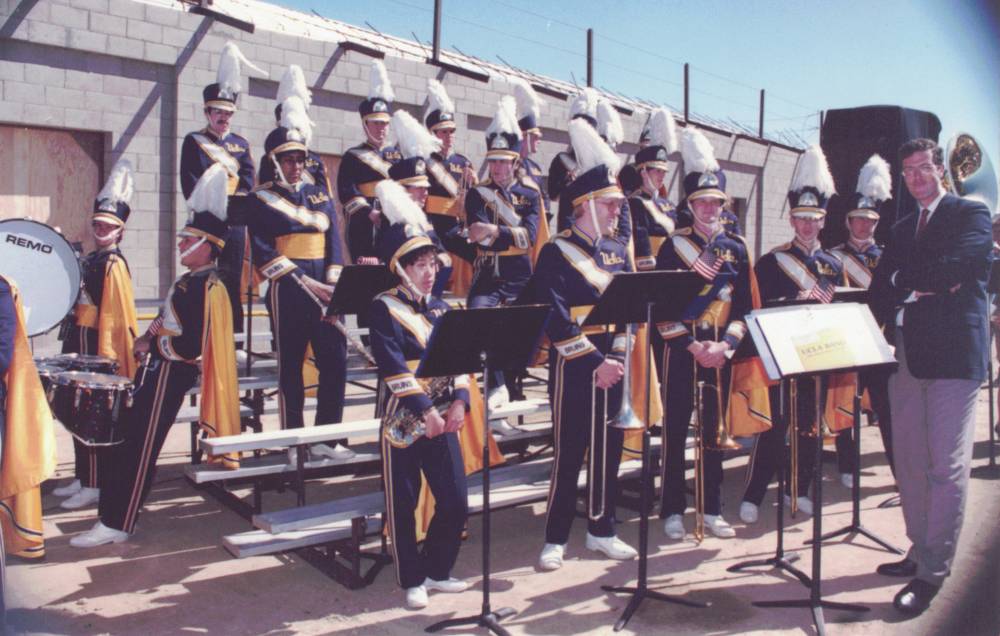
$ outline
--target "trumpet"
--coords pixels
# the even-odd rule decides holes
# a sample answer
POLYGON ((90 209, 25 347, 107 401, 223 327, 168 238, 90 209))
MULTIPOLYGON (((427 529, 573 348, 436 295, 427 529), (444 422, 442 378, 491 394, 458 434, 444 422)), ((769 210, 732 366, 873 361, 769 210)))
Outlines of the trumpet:
POLYGON ((632 405, 631 380, 631 364, 632 334, 631 325, 626 329, 626 348, 624 362, 624 375, 622 381, 622 404, 616 416, 611 420, 606 420, 610 426, 624 430, 638 430, 644 428, 644 424, 637 415, 632 405))

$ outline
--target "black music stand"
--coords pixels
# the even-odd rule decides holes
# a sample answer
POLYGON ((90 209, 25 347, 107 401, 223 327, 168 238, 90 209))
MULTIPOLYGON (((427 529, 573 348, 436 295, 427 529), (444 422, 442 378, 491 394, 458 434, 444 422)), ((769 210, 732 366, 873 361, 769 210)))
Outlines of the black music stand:
MULTIPOLYGON (((488 394, 491 368, 510 368, 526 364, 538 346, 549 310, 549 305, 525 305, 473 309, 453 310, 446 313, 436 322, 416 373, 420 378, 483 373, 484 379, 483 394, 488 394)), ((460 625, 477 625, 501 636, 508 636, 509 632, 499 625, 500 621, 517 613, 513 608, 492 609, 490 603, 490 503, 489 404, 484 398, 485 408, 483 438, 483 577, 482 608, 478 615, 443 620, 425 628, 425 632, 434 632, 460 625)))
POLYGON ((325 313, 326 317, 337 315, 356 314, 366 312, 370 307, 375 296, 395 286, 397 280, 384 265, 350 265, 343 267, 325 313))
MULTIPOLYGON (((751 312, 747 320, 749 330, 760 353, 769 377, 773 379, 783 379, 807 374, 815 377, 815 421, 820 422, 823 415, 821 375, 829 373, 857 372, 861 369, 892 363, 893 359, 883 336, 866 306, 841 304, 826 304, 807 307, 778 307, 751 312), (818 352, 814 358, 807 360, 808 352, 795 341, 805 332, 816 335, 817 344, 811 350, 818 352), (848 338, 862 337, 867 333, 870 346, 861 348, 862 352, 847 344, 848 338), (794 359, 796 353, 801 364, 797 365, 794 359)), ((810 607, 817 633, 825 635, 824 609, 860 612, 871 610, 868 606, 824 600, 821 592, 822 544, 822 467, 823 435, 816 435, 813 474, 814 494, 812 564, 809 598, 771 601, 758 601, 751 603, 758 607, 810 607)))
MULTIPOLYGON (((646 322, 648 334, 653 335, 654 321, 677 321, 688 317, 685 313, 689 305, 706 286, 706 281, 695 272, 684 270, 680 271, 657 271, 616 274, 585 320, 584 325, 629 324, 646 322)), ((649 414, 650 374, 647 374, 645 395, 646 405, 641 449, 639 551, 637 581, 635 586, 600 586, 603 591, 631 594, 631 598, 614 627, 614 631, 622 630, 645 598, 705 609, 709 604, 690 600, 649 589, 647 584, 648 570, 649 499, 651 490, 649 414)), ((647 347, 651 371, 653 363, 651 347, 647 347)))

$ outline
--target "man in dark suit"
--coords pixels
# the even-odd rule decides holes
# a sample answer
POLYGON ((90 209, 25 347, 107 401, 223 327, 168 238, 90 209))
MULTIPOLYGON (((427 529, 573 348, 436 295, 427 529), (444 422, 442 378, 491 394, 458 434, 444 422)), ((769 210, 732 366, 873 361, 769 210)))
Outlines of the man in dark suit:
POLYGON ((890 242, 876 271, 871 294, 873 309, 895 347, 899 368, 888 380, 894 429, 893 450, 907 535, 913 545, 904 560, 879 566, 879 574, 914 578, 893 599, 897 610, 915 616, 926 609, 949 573, 961 527, 973 448, 976 394, 986 376, 988 347, 986 293, 991 248, 990 213, 984 204, 948 194, 941 183, 944 172, 942 151, 932 140, 918 139, 906 143, 899 150, 905 184, 920 208, 893 225, 890 242))

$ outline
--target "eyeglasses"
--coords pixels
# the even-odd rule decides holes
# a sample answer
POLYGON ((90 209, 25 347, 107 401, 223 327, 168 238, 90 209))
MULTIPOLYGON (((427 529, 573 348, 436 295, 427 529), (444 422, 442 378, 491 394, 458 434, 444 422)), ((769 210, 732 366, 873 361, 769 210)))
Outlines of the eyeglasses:
POLYGON ((928 175, 936 171, 936 167, 934 164, 928 163, 913 167, 905 167, 902 171, 903 176, 907 178, 911 178, 917 175, 917 174, 928 175))

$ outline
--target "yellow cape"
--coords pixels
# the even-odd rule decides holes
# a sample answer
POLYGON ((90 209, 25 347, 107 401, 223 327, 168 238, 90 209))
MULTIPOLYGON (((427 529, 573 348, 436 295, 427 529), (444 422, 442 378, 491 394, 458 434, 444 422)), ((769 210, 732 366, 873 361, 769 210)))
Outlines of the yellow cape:
MULTIPOLYGON (((774 384, 768 379, 759 356, 735 361, 732 366, 727 414, 731 435, 735 437, 751 436, 772 428, 772 417, 769 399, 768 387, 774 384)), ((748 262, 752 309, 759 309, 761 305, 760 293, 752 262, 748 262)), ((751 337, 747 334, 743 337, 751 337)))
POLYGON ((133 343, 138 334, 138 327, 131 279, 124 261, 113 255, 107 262, 103 292, 98 315, 98 339, 97 354, 117 361, 119 366, 118 374, 130 379, 134 377, 137 364, 133 355, 133 343))
MULTIPOLYGON (((214 273, 206 284, 202 352, 202 386, 200 402, 200 427, 212 437, 236 435, 241 432, 238 389, 231 305, 224 285, 214 273)), ((240 468, 240 453, 230 453, 220 456, 210 456, 209 461, 221 461, 225 467, 232 469, 240 468)))
POLYGON ((34 364, 25 329, 21 298, 15 285, 10 283, 16 316, 16 328, 12 358, 5 379, 7 389, 6 420, 3 442, 2 470, 0 474, 0 520, 6 552, 28 558, 41 558, 44 553, 40 483, 54 473, 57 461, 53 420, 34 364))

